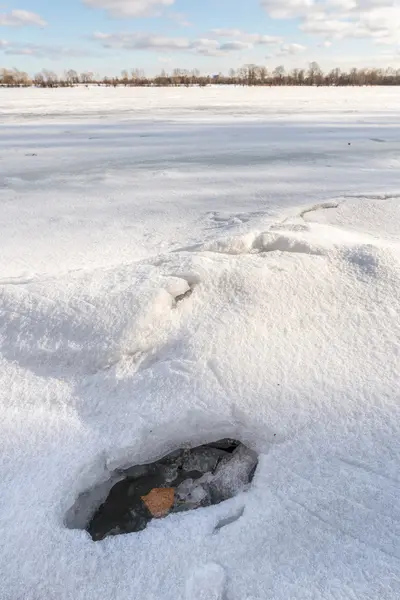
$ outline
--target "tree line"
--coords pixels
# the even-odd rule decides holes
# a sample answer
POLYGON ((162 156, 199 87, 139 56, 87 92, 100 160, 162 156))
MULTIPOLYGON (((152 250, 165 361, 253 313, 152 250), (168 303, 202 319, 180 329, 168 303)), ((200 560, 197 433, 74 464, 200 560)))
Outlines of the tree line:
POLYGON ((119 77, 97 77, 91 72, 78 73, 74 70, 66 70, 62 75, 58 75, 52 71, 44 69, 39 73, 31 77, 27 73, 14 69, 0 69, 0 86, 7 87, 28 87, 33 86, 46 88, 63 87, 72 87, 83 84, 87 85, 112 86, 154 86, 158 87, 181 86, 233 85, 254 86, 355 86, 400 85, 400 69, 388 68, 353 68, 346 72, 337 67, 325 73, 316 62, 312 62, 307 69, 296 68, 288 71, 281 65, 270 71, 267 67, 250 64, 245 65, 237 69, 231 69, 228 74, 203 75, 197 70, 174 69, 170 74, 164 70, 158 75, 151 77, 147 77, 142 69, 123 70, 119 77))

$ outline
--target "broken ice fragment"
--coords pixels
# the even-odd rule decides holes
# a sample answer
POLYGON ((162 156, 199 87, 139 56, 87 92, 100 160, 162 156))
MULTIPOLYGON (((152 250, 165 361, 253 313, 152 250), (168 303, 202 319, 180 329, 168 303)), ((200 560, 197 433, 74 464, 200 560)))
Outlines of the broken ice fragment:
POLYGON ((142 496, 141 498, 150 512, 153 517, 158 518, 166 516, 172 507, 174 503, 175 495, 175 490, 172 488, 158 488, 150 491, 150 493, 145 496, 142 496))
POLYGON ((219 462, 225 457, 229 456, 225 451, 214 448, 201 447, 194 450, 184 458, 183 469, 187 471, 198 471, 202 473, 214 472, 219 462))
POLYGON ((214 477, 209 485, 210 492, 213 503, 219 503, 245 490, 251 479, 258 461, 256 453, 241 444, 228 458, 224 458, 218 466, 214 477))

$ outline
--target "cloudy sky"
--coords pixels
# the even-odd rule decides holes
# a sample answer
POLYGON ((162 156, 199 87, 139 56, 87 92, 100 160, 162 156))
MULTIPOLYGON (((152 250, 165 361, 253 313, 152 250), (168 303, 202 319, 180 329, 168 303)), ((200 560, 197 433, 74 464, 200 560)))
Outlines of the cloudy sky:
POLYGON ((315 59, 322 67, 389 66, 400 68, 400 0, 67 0, 12 0, 0 5, 0 67, 15 67, 32 73, 44 67, 60 72, 67 68, 93 71, 100 74, 117 74, 123 69, 142 68, 149 74, 175 68, 198 69, 206 73, 223 72, 247 63, 264 64, 271 68, 283 63, 288 68, 305 66, 315 59))

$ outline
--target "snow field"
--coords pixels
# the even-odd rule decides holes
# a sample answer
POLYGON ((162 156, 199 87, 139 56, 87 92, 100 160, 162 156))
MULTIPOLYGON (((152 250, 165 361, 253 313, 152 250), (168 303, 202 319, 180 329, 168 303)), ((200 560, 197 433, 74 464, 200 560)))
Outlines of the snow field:
MULTIPOLYGON (((271 127, 251 90, 209 90, 214 101, 187 96, 158 102, 156 123, 148 124, 150 109, 143 105, 143 89, 134 97, 141 112, 124 125, 128 139, 118 144, 121 105, 129 112, 127 92, 123 91, 105 139, 96 142, 95 156, 82 157, 76 140, 83 117, 97 119, 102 98, 93 90, 93 104, 80 106, 80 89, 76 98, 76 117, 62 94, 50 105, 46 95, 4 110, 9 128, 18 132, 2 143, 4 173, 0 305, 1 324, 0 549, 0 600, 128 600, 260 600, 317 599, 396 600, 400 590, 400 553, 399 452, 400 298, 399 189, 395 147, 399 129, 395 101, 388 92, 365 90, 365 108, 349 115, 344 107, 352 101, 335 91, 338 105, 328 98, 315 110, 314 90, 298 92, 309 107, 307 127, 314 128, 311 138, 297 132, 296 111, 280 134, 272 127, 269 141, 260 136, 271 127), (69 511, 81 492, 106 483, 116 469, 155 459, 184 444, 196 445, 228 436, 237 437, 261 455, 251 489, 222 504, 153 521, 144 532, 93 543, 86 531, 66 527, 69 511), (330 133, 329 119, 339 122, 342 133, 361 120, 380 137, 384 128, 388 147, 372 142, 346 156, 322 154, 310 162, 287 152, 297 152, 299 139, 312 153, 329 141, 344 142, 346 134, 330 133), (21 125, 28 110, 36 115, 39 140, 52 139, 54 155, 38 156, 44 171, 31 166, 32 156, 18 163, 17 143, 38 144, 21 125), (218 120, 215 104, 219 97, 227 129, 196 141, 198 119, 218 120), (70 149, 60 147, 54 127, 64 127, 64 119, 75 119, 70 149), (144 148, 132 142, 140 129, 159 137, 144 148), (171 149, 162 144, 169 134, 168 115, 180 125, 171 149), (238 139, 224 155, 221 147, 240 124, 238 139), (247 107, 235 122, 236 102, 247 107), (136 162, 147 151, 151 165, 136 162), (115 135, 116 153, 106 144, 115 135)), ((272 116, 299 110, 294 90, 267 108, 272 116)))

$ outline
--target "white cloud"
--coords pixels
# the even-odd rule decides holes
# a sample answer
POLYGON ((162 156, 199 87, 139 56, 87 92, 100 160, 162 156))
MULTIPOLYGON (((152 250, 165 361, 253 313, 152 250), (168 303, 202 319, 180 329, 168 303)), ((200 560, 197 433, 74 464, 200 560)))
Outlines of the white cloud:
POLYGON ((240 38, 243 34, 242 30, 237 29, 224 29, 218 28, 212 30, 211 33, 214 34, 219 37, 240 38))
POLYGON ((370 8, 361 12, 347 14, 341 18, 332 18, 327 14, 322 17, 315 18, 313 15, 308 16, 304 21, 300 27, 304 32, 324 36, 329 39, 362 38, 371 38, 378 43, 396 44, 399 38, 400 24, 400 7, 391 7, 370 8))
POLYGON ((349 11, 355 9, 357 6, 357 1, 355 0, 328 0, 326 4, 327 4, 327 6, 332 8, 345 11, 349 11))
POLYGON ((220 50, 223 51, 236 51, 248 49, 253 47, 251 43, 239 41, 234 41, 232 42, 227 42, 220 45, 220 50))
POLYGON ((219 43, 215 40, 210 39, 206 38, 202 38, 194 40, 190 43, 190 47, 195 48, 216 49, 219 47, 219 43))
POLYGON ((306 51, 308 49, 304 45, 296 43, 283 43, 274 51, 264 57, 268 60, 275 59, 283 57, 294 57, 306 51))
POLYGON ((7 55, 14 55, 29 56, 56 60, 67 57, 77 58, 92 54, 85 49, 68 47, 53 45, 6 42, 2 45, 0 41, 0 49, 7 55))
POLYGON ((38 14, 24 10, 13 10, 7 13, 0 13, 0 26, 11 27, 35 26, 44 27, 47 25, 46 21, 39 16, 38 14))
POLYGON ((108 12, 112 17, 121 18, 152 16, 159 16, 163 8, 173 5, 176 0, 83 0, 84 4, 90 7, 95 8, 102 9, 108 12))
POLYGON ((171 37, 140 33, 119 33, 109 34, 98 32, 93 35, 93 39, 97 40, 102 44, 104 48, 113 49, 133 50, 174 51, 185 51, 200 54, 206 56, 224 56, 230 52, 241 51, 254 47, 251 42, 245 42, 241 40, 234 40, 227 42, 221 42, 215 39, 204 38, 194 39, 190 39, 186 37, 171 37))
POLYGON ((188 38, 178 37, 170 38, 172 37, 154 35, 150 34, 123 33, 107 34, 98 32, 93 35, 94 39, 102 42, 103 47, 108 48, 131 50, 147 50, 151 49, 159 51, 163 50, 167 51, 172 50, 183 50, 191 48, 191 43, 188 38))
POLYGON ((282 42, 282 38, 275 36, 266 35, 255 33, 254 34, 245 32, 239 29, 217 29, 219 28, 211 30, 211 34, 217 37, 231 38, 230 40, 243 42, 250 43, 256 45, 263 45, 276 44, 282 42))
POLYGON ((29 48, 11 48, 4 53, 8 55, 13 55, 30 56, 35 55, 35 53, 33 49, 29 48))
POLYGON ((294 18, 308 13, 310 9, 315 6, 314 0, 261 0, 261 4, 273 18, 294 18))
POLYGON ((205 38, 201 39, 197 39, 190 42, 189 49, 193 50, 197 53, 206 56, 221 56, 222 54, 220 48, 220 44, 216 40, 212 40, 205 38))
POLYGON ((112 34, 105 33, 101 32, 96 32, 93 34, 93 38, 97 40, 107 40, 113 37, 112 34))
POLYGON ((316 19, 311 16, 300 26, 301 30, 307 33, 321 35, 325 35, 331 37, 344 37, 351 32, 352 27, 352 23, 333 19, 325 18, 320 18, 316 19))
POLYGON ((262 5, 272 18, 300 18, 301 22, 299 27, 304 33, 325 37, 327 41, 335 39, 356 38, 372 38, 376 43, 397 45, 399 39, 400 23, 400 5, 391 0, 260 0, 262 5))
POLYGON ((359 22, 360 26, 365 28, 372 32, 378 32, 384 34, 397 34, 397 39, 400 39, 400 5, 398 6, 382 7, 374 8, 367 12, 361 13, 359 22))
POLYGON ((300 44, 295 43, 291 43, 289 44, 283 44, 280 48, 276 56, 282 56, 295 55, 304 52, 306 49, 306 47, 300 44))

